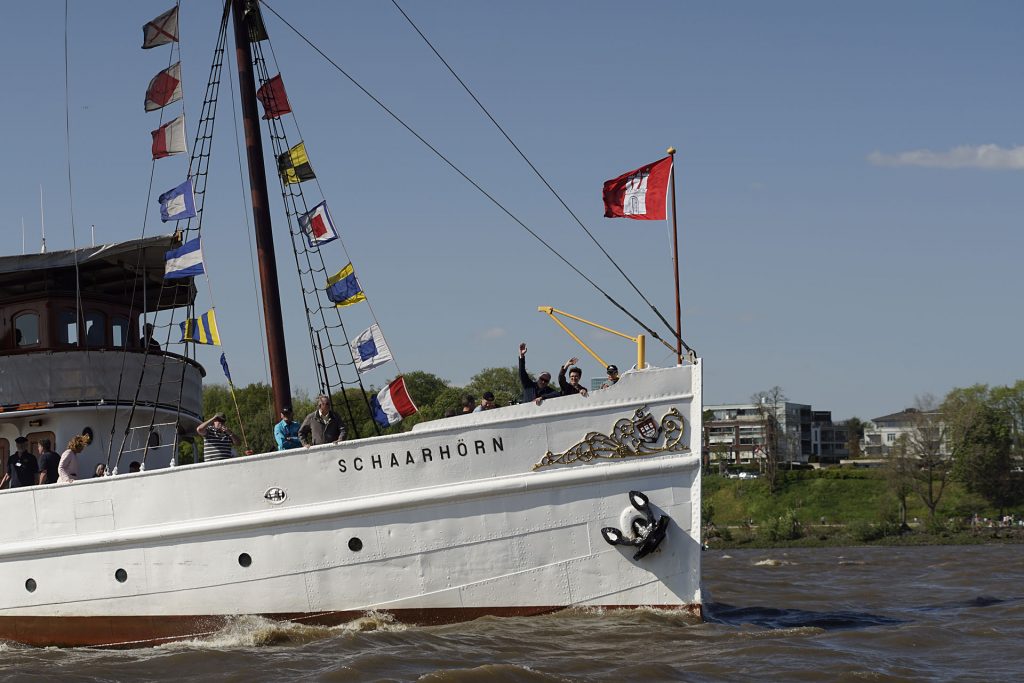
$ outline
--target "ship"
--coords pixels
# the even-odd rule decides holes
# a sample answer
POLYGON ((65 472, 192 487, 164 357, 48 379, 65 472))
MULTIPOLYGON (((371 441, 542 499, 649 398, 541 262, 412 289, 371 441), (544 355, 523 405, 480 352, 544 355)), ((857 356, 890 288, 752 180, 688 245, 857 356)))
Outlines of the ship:
MULTIPOLYGON (((691 353, 669 368, 652 367, 643 357, 613 385, 596 391, 418 423, 412 430, 210 462, 178 463, 179 448, 202 422, 202 382, 207 370, 194 358, 151 344, 138 313, 192 310, 197 292, 191 279, 165 283, 165 254, 183 244, 182 231, 123 242, 48 253, 0 257, 0 452, 6 461, 18 436, 26 436, 32 453, 46 440, 58 451, 76 435, 88 437, 76 483, 17 487, 0 492, 0 515, 15 521, 0 528, 0 639, 37 646, 138 647, 213 635, 244 614, 314 625, 339 625, 373 611, 407 623, 433 625, 493 616, 530 616, 571 608, 605 609, 658 608, 700 616, 702 359, 691 353), (107 466, 107 476, 88 478, 99 462, 107 466)), ((244 0, 231 1, 236 37, 252 36, 244 0)), ((288 400, 287 369, 271 367, 277 409, 288 400)), ((248 49, 238 49, 241 91, 255 91, 248 49)), ((262 281, 264 303, 274 303, 276 283, 262 281)), ((267 328, 272 342, 284 331, 267 328)))

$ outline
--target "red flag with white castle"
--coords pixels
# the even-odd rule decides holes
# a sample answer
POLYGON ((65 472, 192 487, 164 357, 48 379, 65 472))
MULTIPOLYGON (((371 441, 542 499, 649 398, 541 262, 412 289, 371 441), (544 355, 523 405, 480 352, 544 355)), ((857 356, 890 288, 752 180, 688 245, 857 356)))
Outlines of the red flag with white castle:
POLYGON ((153 138, 152 147, 152 156, 154 160, 177 154, 186 153, 187 149, 185 138, 185 132, 184 113, 171 121, 161 126, 156 130, 151 132, 153 138))
POLYGON ((665 220, 667 216, 666 203, 673 161, 674 157, 670 156, 660 160, 623 174, 616 178, 605 182, 603 186, 603 197, 606 217, 614 218, 621 217, 642 220, 665 220))

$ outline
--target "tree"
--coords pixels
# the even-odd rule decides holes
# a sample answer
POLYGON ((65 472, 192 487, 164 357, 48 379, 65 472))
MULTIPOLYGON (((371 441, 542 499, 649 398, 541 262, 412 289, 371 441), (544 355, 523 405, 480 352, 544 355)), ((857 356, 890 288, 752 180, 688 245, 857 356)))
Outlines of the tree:
POLYGON ((968 491, 982 496, 1001 511, 1014 502, 1014 489, 1011 477, 1011 435, 1010 420, 1007 414, 992 405, 991 397, 954 391, 948 396, 943 408, 950 426, 952 448, 954 459, 954 475, 963 482, 968 491))
POLYGON ((471 378, 469 384, 465 387, 465 391, 478 398, 486 391, 492 391, 499 406, 505 406, 518 402, 522 392, 518 374, 518 369, 514 367, 490 367, 482 370, 471 378))
POLYGON ((1005 414, 1008 424, 1011 442, 1011 457, 1018 461, 1024 459, 1024 380, 1018 380, 1014 385, 1003 387, 993 387, 990 394, 991 404, 1005 414))
POLYGON ((911 428, 905 433, 907 454, 914 459, 916 466, 913 472, 912 485, 929 512, 930 523, 935 526, 936 509, 946 488, 951 470, 952 460, 944 453, 944 445, 946 441, 946 426, 935 399, 930 393, 915 398, 915 408, 907 411, 911 428))
POLYGON ((851 417, 843 423, 847 430, 847 447, 850 458, 858 458, 862 457, 862 453, 860 445, 862 439, 863 439, 866 423, 858 417, 851 417))
POLYGON ((777 385, 770 389, 755 393, 750 400, 756 405, 765 439, 764 477, 767 482, 769 492, 774 494, 777 489, 777 477, 778 463, 781 458, 781 450, 785 447, 786 439, 780 428, 780 423, 778 418, 780 406, 784 409, 787 399, 781 387, 777 385))
POLYGON ((897 500, 898 505, 900 528, 907 529, 907 499, 915 490, 914 482, 917 469, 916 459, 910 452, 908 435, 903 433, 889 452, 884 470, 887 486, 897 500))

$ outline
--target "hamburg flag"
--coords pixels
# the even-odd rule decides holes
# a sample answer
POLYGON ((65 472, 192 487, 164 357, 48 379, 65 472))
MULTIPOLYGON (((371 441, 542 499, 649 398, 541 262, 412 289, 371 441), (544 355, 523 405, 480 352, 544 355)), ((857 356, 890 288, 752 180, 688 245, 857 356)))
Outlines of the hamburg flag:
POLYGON ((155 111, 182 98, 180 61, 154 76, 146 90, 145 111, 155 111))
POLYGON ((143 26, 144 38, 142 48, 147 49, 174 42, 178 42, 178 6, 165 12, 143 26))
POLYGON ((392 356, 381 331, 375 322, 371 327, 364 331, 350 344, 353 358, 357 370, 361 373, 382 365, 392 360, 392 356))
POLYGON ((181 342, 191 342, 210 345, 221 345, 214 309, 211 309, 197 319, 189 318, 179 324, 182 334, 181 342))
POLYGON ((348 306, 365 300, 366 298, 355 276, 353 267, 350 263, 336 274, 327 279, 327 297, 338 307, 348 306))
POLYGON ((642 220, 664 220, 667 216, 666 203, 668 192, 668 186, 673 162, 670 156, 658 161, 628 172, 614 179, 605 182, 603 186, 604 214, 608 218, 623 217, 642 220))
POLYGON ((202 255, 200 239, 199 237, 184 243, 181 247, 165 252, 165 272, 164 279, 178 279, 192 277, 205 273, 202 255))
POLYGON ((152 158, 156 159, 187 152, 185 137, 184 113, 168 123, 161 126, 156 130, 152 132, 152 158))
POLYGON ((312 248, 317 245, 322 245, 335 240, 338 236, 328 210, 327 202, 323 201, 315 206, 311 211, 299 217, 299 225, 307 240, 308 245, 312 248))
POLYGON ((311 166, 305 149, 304 142, 300 142, 289 150, 278 157, 278 169, 284 183, 288 184, 299 183, 316 177, 311 166))
POLYGON ((371 407, 375 421, 383 427, 387 427, 400 422, 402 418, 411 416, 417 412, 417 408, 408 393, 403 377, 400 376, 377 394, 371 401, 371 407))
POLYGON ((158 199, 160 204, 161 220, 165 222, 196 217, 195 203, 192 180, 188 179, 178 186, 160 195, 158 199))
POLYGON ((257 97, 264 106, 265 112, 262 118, 265 119, 277 118, 292 111, 290 107, 280 73, 270 79, 260 87, 256 94, 257 97))

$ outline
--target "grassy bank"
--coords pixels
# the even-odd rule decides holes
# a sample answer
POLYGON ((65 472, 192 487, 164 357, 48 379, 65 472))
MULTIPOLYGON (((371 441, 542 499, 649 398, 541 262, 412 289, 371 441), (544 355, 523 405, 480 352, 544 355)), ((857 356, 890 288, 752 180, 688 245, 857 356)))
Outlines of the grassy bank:
MULTIPOLYGON (((899 545, 963 544, 1001 542, 1024 542, 1024 527, 989 527, 986 522, 971 524, 974 517, 996 519, 999 513, 982 499, 967 492, 955 481, 947 485, 933 522, 926 508, 916 494, 907 497, 907 527, 900 526, 897 500, 890 490, 883 472, 868 470, 831 469, 781 473, 777 492, 772 495, 763 479, 730 479, 716 475, 705 475, 702 481, 705 540, 711 548, 757 547, 805 547, 870 544, 899 545)), ((1022 510, 1009 510, 1018 520, 1022 510)))

